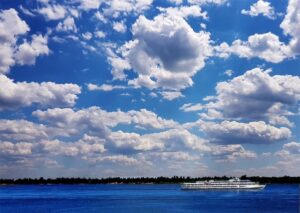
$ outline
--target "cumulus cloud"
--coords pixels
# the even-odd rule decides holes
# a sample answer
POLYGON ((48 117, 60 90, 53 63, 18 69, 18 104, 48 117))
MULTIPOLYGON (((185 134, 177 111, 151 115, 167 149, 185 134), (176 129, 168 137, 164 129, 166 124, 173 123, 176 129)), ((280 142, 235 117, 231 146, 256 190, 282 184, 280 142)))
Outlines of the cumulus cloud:
POLYGON ((288 160, 294 161, 298 156, 299 155, 300 157, 300 143, 293 141, 288 143, 287 143, 282 146, 282 149, 274 153, 275 156, 278 156, 283 159, 288 160))
POLYGON ((19 7, 22 13, 28 16, 34 17, 35 15, 32 11, 26 8, 21 5, 19 6, 21 7, 19 7))
POLYGON ((88 90, 93 91, 97 90, 104 91, 110 91, 118 89, 124 89, 128 88, 126 86, 116 85, 103 84, 99 86, 94 84, 91 84, 91 83, 86 86, 88 86, 88 90))
POLYGON ((293 114, 286 110, 292 108, 300 101, 300 87, 299 89, 300 79, 298 76, 286 75, 277 75, 271 76, 269 70, 265 71, 259 68, 255 68, 244 73, 243 75, 236 77, 229 81, 218 83, 216 87, 217 94, 212 101, 209 102, 206 107, 209 109, 213 109, 221 113, 223 117, 231 119, 269 119, 273 118, 273 122, 279 124, 283 125, 288 123, 286 117, 293 114), (275 121, 275 116, 277 116, 275 121))
POLYGON ((230 69, 227 70, 223 73, 229 77, 231 77, 233 75, 234 71, 230 69))
POLYGON ((12 47, 8 44, 1 44, 0 42, 0 73, 6 73, 11 69, 9 68, 15 64, 15 61, 13 57, 14 55, 14 51, 12 47))
POLYGON ((300 153, 300 143, 295 141, 293 141, 283 145, 282 149, 274 153, 274 157, 275 156, 279 157, 279 160, 275 165, 276 168, 281 168, 282 171, 286 174, 294 175, 295 176, 299 173, 300 153))
POLYGON ((147 10, 151 7, 153 0, 121 0, 123 1, 116 0, 113 0, 106 2, 107 7, 103 9, 104 14, 107 16, 115 17, 115 18, 120 16, 122 15, 135 14, 139 14, 147 10))
POLYGON ((298 143, 294 141, 283 145, 283 149, 287 151, 291 154, 300 154, 300 143, 298 143))
MULTIPOLYGON (((45 124, 39 124, 24 120, 0 120, 0 137, 1 159, 5 159, 9 158, 11 162, 17 163, 34 165, 40 161, 47 161, 52 162, 51 159, 60 156, 72 158, 85 161, 89 163, 106 166, 112 163, 118 165, 135 166, 140 165, 144 170, 145 167, 154 169, 158 165, 163 166, 164 169, 174 166, 174 161, 183 165, 188 162, 190 166, 195 164, 199 165, 201 157, 211 157, 218 162, 233 162, 237 159, 242 158, 253 158, 256 156, 254 152, 246 150, 241 146, 233 145, 223 145, 211 144, 188 131, 172 124, 172 128, 158 132, 142 134, 132 132, 116 131, 112 131, 118 124, 119 120, 115 121, 117 117, 126 117, 121 111, 113 112, 107 112, 99 119, 100 115, 99 111, 89 109, 74 111, 71 109, 49 109, 46 111, 36 111, 32 114, 38 117, 45 124), (107 125, 109 129, 105 133, 102 125, 107 125), (89 116, 85 111, 89 110, 89 116)), ((126 123, 143 125, 150 120, 149 123, 162 122, 165 128, 167 120, 156 118, 152 119, 150 114, 146 117, 141 115, 139 111, 130 111, 126 113, 132 117, 126 123)))
POLYGON ((226 0, 186 0, 189 2, 187 3, 194 4, 202 5, 207 4, 212 4, 221 5, 226 3, 228 1, 226 0))
POLYGON ((285 34, 291 36, 290 44, 289 45, 291 48, 294 55, 298 55, 300 52, 300 25, 299 27, 300 17, 299 15, 300 11, 300 2, 296 0, 289 0, 289 1, 286 14, 280 26, 283 30, 285 34))
POLYGON ((105 32, 99 30, 94 32, 94 36, 101 39, 101 38, 105 38, 106 36, 105 32))
POLYGON ((47 45, 48 39, 46 36, 44 37, 41 35, 34 35, 32 36, 32 40, 30 43, 26 41, 18 47, 18 49, 16 53, 15 52, 15 57, 18 64, 23 65, 30 65, 35 64, 36 58, 41 55, 48 55, 50 51, 47 45))
POLYGON ((244 123, 233 121, 224 121, 220 123, 208 122, 201 122, 200 128, 207 134, 211 141, 218 143, 229 144, 241 144, 245 143, 264 144, 271 144, 271 143, 285 140, 291 137, 291 132, 288 128, 284 127, 279 128, 269 125, 262 121, 244 123))
POLYGON ((62 155, 67 156, 74 157, 79 155, 84 156, 98 155, 106 151, 105 147, 104 146, 105 141, 100 139, 101 138, 92 137, 88 135, 84 135, 80 140, 74 142, 68 143, 57 140, 43 140, 38 143, 34 144, 37 149, 41 152, 43 152, 48 153, 54 155, 62 155))
POLYGON ((122 21, 120 22, 113 22, 113 29, 117 32, 121 33, 125 33, 127 29, 127 28, 126 24, 122 21))
POLYGON ((93 34, 89 32, 85 32, 87 33, 83 33, 82 36, 85 40, 91 40, 93 36, 93 34))
POLYGON ((175 99, 184 97, 184 96, 181 92, 177 91, 162 91, 161 94, 163 98, 170 101, 175 99))
POLYGON ((205 108, 204 107, 202 104, 196 104, 188 103, 183 105, 180 107, 180 111, 181 110, 185 112, 188 112, 199 111, 205 108))
POLYGON ((41 8, 37 10, 38 13, 42 15, 48 20, 56 20, 63 19, 66 15, 67 11, 66 10, 63 6, 59 5, 54 5, 46 4, 46 6, 41 8))
POLYGON ((285 59, 291 56, 290 48, 284 43, 280 41, 278 36, 272 33, 268 32, 263 34, 256 34, 249 36, 247 41, 237 40, 233 41, 231 45, 226 44, 228 43, 223 43, 215 47, 218 56, 226 58, 233 54, 240 56, 238 57, 246 58, 251 59, 249 58, 257 57, 269 62, 276 63, 282 62, 285 59))
POLYGON ((32 38, 30 42, 26 40, 22 43, 18 41, 19 38, 27 33, 30 29, 26 22, 20 19, 16 10, 14 9, 0 11, 0 73, 4 74, 8 73, 11 67, 16 64, 25 65, 31 65, 35 63, 37 57, 41 55, 48 55, 50 51, 47 45, 47 36, 37 35, 32 35, 32 38))
POLYGON ((0 75, 0 90, 6 92, 0 94, 0 110, 11 109, 15 109, 21 107, 26 107, 34 104, 38 104, 42 106, 74 106, 78 95, 81 91, 80 87, 74 84, 58 84, 51 82, 36 83, 34 82, 15 82, 4 75, 0 75))
POLYGON ((86 159, 93 163, 97 163, 101 162, 112 163, 122 165, 131 166, 135 166, 141 164, 141 161, 133 157, 131 157, 124 155, 112 155, 108 156, 102 156, 94 158, 88 159, 86 159))
POLYGON ((4 10, 0 11, 0 66, 0 73, 6 73, 9 71, 10 67, 14 65, 15 63, 14 55, 15 53, 16 44, 18 37, 27 33, 30 29, 26 22, 20 19, 16 10, 14 9, 10 9, 8 10, 4 10))
POLYGON ((189 6, 173 7, 165 8, 159 7, 158 9, 163 13, 165 13, 174 16, 179 16, 184 18, 193 17, 201 17, 205 19, 207 19, 207 12, 203 12, 200 6, 198 5, 193 5, 189 6))
POLYGON ((31 164, 37 163, 38 159, 50 160, 59 156, 74 158, 92 163, 107 165, 109 163, 113 163, 119 165, 137 165, 153 167, 163 161, 167 165, 175 159, 178 161, 189 161, 193 159, 199 159, 199 155, 210 152, 211 148, 207 142, 186 130, 181 128, 176 128, 177 124, 173 121, 160 118, 153 113, 145 110, 124 112, 120 111, 112 112, 106 112, 96 108, 74 111, 71 109, 49 109, 45 111, 38 110, 32 114, 37 117, 45 124, 39 124, 24 120, 0 120, 0 135, 1 159, 6 158, 10 158, 12 163, 20 160, 31 164), (149 128, 154 126, 164 130, 160 132, 141 134, 132 132, 112 131, 118 124, 138 125, 149 128), (165 130, 166 127, 171 127, 171 129, 165 130), (122 159, 127 162, 121 162, 122 159), (34 160, 31 156, 35 156, 34 160))
POLYGON ((79 8, 86 11, 98 9, 103 2, 103 0, 80 0, 80 4, 79 8))
POLYGON ((94 18, 99 21, 103 23, 107 23, 108 21, 107 16, 106 18, 103 14, 98 11, 94 14, 94 18))
POLYGON ((62 32, 60 31, 65 32, 63 31, 67 32, 69 31, 73 32, 77 32, 77 29, 74 18, 72 17, 67 17, 63 22, 59 22, 56 28, 56 30, 62 32))
POLYGON ((153 158, 158 158, 163 161, 170 162, 171 160, 174 164, 179 162, 188 161, 199 161, 201 158, 201 156, 192 154, 188 153, 190 152, 177 151, 174 151, 170 152, 159 152, 151 154, 152 157, 153 155, 153 158))
MULTIPOLYGON (((154 20, 149 20, 142 16, 135 23, 132 28, 133 34, 137 40, 137 47, 133 48, 138 51, 141 47, 141 51, 148 56, 148 60, 158 59, 157 63, 158 63, 165 69, 172 72, 186 72, 195 73, 204 66, 204 59, 209 55, 210 45, 209 34, 202 32, 196 33, 184 20, 177 16, 161 16, 154 17, 154 20)), ((151 68, 140 67, 142 70, 137 69, 138 72, 145 73, 149 72, 151 68)), ((132 64, 138 63, 136 62, 132 64)))
POLYGON ((246 150, 245 149, 242 145, 238 144, 234 144, 232 145, 221 145, 215 146, 212 148, 211 155, 217 162, 236 162, 237 159, 244 158, 251 158, 249 159, 257 158, 257 157, 256 153, 252 151, 246 150))
POLYGON ((179 5, 184 1, 182 0, 167 0, 171 3, 175 3, 173 4, 179 5))
MULTIPOLYGON (((159 88, 176 91, 189 87, 193 84, 191 77, 204 67, 206 58, 211 55, 210 37, 209 33, 201 31, 196 33, 185 20, 181 16, 163 15, 158 15, 152 21, 143 16, 139 17, 132 27, 133 40, 126 43, 116 51, 122 56, 117 56, 121 60, 127 61, 130 66, 138 75, 138 77, 129 81, 129 85, 136 87, 146 87, 152 89, 159 88)), ((114 78, 125 77, 119 73, 123 70, 118 69, 119 72, 114 74, 119 74, 114 78)), ((130 67, 126 66, 127 70, 130 67)))
POLYGON ((11 120, 1 119, 0 122, 0 138, 3 142, 8 140, 12 142, 25 140, 26 141, 39 139, 43 138, 47 138, 51 133, 52 130, 49 129, 48 130, 46 126, 40 124, 36 124, 26 120, 11 120))
POLYGON ((29 26, 18 16, 18 12, 14 9, 7 9, 9 10, 4 10, 0 11, 0 39, 1 43, 14 43, 19 35, 22 35, 26 33, 30 30, 29 26))
MULTIPOLYGON (((275 63, 279 63, 288 58, 292 58, 296 57, 300 52, 300 39, 299 41, 300 30, 299 23, 300 19, 299 17, 300 5, 299 1, 295 0, 289 0, 286 14, 280 26, 283 30, 283 33, 291 37, 290 41, 287 44, 281 41, 278 36, 270 32, 262 34, 256 34, 249 36, 247 41, 243 41, 239 39, 232 42, 231 46, 224 42, 218 46, 215 47, 215 53, 220 57, 226 58, 233 54, 237 55, 243 58, 252 58, 257 57, 269 62, 275 63)), ((260 0, 249 11, 245 11, 242 13, 252 15, 258 14, 271 15, 273 10, 271 9, 267 2, 260 0), (260 9, 257 7, 262 7, 260 9)))
POLYGON ((245 10, 244 8, 241 12, 242 14, 251 16, 255 16, 262 15, 270 19, 275 19, 276 15, 273 7, 272 7, 270 2, 262 0, 258 0, 257 2, 250 6, 250 10, 245 10))
POLYGON ((0 142, 0 151, 1 155, 29 155, 32 153, 32 149, 33 145, 30 143, 23 142, 17 143, 16 144, 6 141, 2 142, 1 140, 0 142))
POLYGON ((173 129, 162 132, 140 135, 136 133, 125 133, 121 131, 113 132, 111 135, 111 140, 115 147, 115 149, 119 149, 122 152, 147 151, 151 150, 154 151, 168 151, 168 152, 188 149, 192 150, 196 150, 201 152, 209 152, 210 148, 206 142, 200 138, 192 134, 188 131, 184 129, 173 129))
POLYGON ((145 109, 142 109, 138 111, 132 110, 125 112, 119 110, 117 111, 108 112, 98 107, 91 107, 86 109, 75 111, 69 108, 59 108, 49 109, 45 111, 38 110, 32 113, 39 118, 39 119, 50 122, 58 126, 67 126, 75 129, 81 126, 84 128, 89 128, 92 130, 99 127, 104 128, 101 126, 115 127, 120 124, 128 124, 126 125, 134 124, 140 127, 159 129, 163 129, 175 127, 178 124, 172 120, 167 120, 162 118, 158 116, 154 113, 145 109))

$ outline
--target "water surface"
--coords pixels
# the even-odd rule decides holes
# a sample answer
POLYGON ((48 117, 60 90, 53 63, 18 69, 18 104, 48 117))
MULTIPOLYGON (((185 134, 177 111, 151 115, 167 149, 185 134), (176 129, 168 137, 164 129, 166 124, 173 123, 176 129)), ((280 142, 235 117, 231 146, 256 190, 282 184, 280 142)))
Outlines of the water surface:
POLYGON ((207 212, 211 213, 220 212, 270 212, 275 213, 292 212, 299 213, 299 185, 269 184, 264 190, 256 191, 192 191, 180 190, 180 185, 144 185, 22 185, 0 186, 0 213, 13 212, 28 212, 32 213, 37 212, 114 212, 207 212))

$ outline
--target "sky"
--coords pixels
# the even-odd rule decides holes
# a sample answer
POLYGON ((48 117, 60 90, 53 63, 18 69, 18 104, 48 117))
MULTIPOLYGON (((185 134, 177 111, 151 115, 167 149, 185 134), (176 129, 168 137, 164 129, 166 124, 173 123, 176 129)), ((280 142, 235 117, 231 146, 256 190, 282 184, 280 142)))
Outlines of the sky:
POLYGON ((102 177, 117 176, 126 177, 155 176, 203 176, 222 175, 239 176, 243 175, 280 176, 285 175, 300 176, 300 150, 300 1, 296 0, 123 0, 34 0, 22 1, 0 0, 0 178, 45 177, 102 177))

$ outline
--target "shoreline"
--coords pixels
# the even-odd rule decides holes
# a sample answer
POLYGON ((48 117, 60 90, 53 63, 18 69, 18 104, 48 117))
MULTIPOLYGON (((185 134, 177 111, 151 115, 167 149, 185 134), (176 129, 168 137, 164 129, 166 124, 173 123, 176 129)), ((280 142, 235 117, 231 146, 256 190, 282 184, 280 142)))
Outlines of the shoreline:
MULTIPOLYGON (((61 177, 55 178, 28 178, 8 179, 0 178, 0 185, 53 185, 64 184, 71 185, 78 184, 76 185, 83 184, 87 185, 90 184, 126 184, 138 185, 145 184, 153 185, 156 184, 179 184, 185 182, 192 182, 208 180, 227 180, 231 178, 226 176, 218 177, 184 177, 174 176, 172 177, 119 177, 97 178, 61 177)), ((264 184, 300 184, 300 177, 292 177, 286 176, 280 177, 276 177, 246 176, 242 176, 241 179, 248 179, 254 182, 258 182, 264 184)))

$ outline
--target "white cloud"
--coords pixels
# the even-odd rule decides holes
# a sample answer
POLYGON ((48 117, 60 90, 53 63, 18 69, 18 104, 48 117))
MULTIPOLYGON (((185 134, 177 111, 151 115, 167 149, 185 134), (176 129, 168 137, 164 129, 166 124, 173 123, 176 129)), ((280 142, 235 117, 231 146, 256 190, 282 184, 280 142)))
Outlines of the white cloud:
POLYGON ((287 151, 291 154, 300 154, 300 143, 298 143, 294 141, 283 145, 283 149, 287 151))
MULTIPOLYGON (((45 138, 46 138, 51 135, 51 130, 49 129, 45 126, 40 124, 36 124, 25 120, 9 120, 1 119, 0 122, 0 139, 3 140, 8 140, 12 142, 19 141, 34 141, 38 139, 45 138)), ((57 131, 56 134, 60 134, 57 131)))
POLYGON ((18 64, 23 65, 30 65, 35 64, 36 58, 41 55, 48 55, 50 51, 47 45, 48 39, 46 36, 44 37, 41 35, 33 35, 32 37, 32 41, 29 43, 26 41, 18 47, 18 49, 15 55, 16 60, 18 64))
POLYGON ((243 58, 248 58, 248 59, 252 58, 257 57, 269 62, 276 63, 282 62, 285 59, 291 57, 290 47, 286 45, 280 41, 278 36, 269 32, 262 34, 256 34, 249 36, 247 41, 235 40, 230 46, 226 43, 222 43, 221 45, 215 47, 217 54, 221 57, 227 57, 231 54, 235 54, 243 58))
POLYGON ((92 33, 88 32, 84 33, 83 32, 82 36, 85 40, 89 40, 92 39, 93 35, 92 33))
POLYGON ((115 147, 115 149, 119 149, 121 151, 125 152, 125 151, 129 152, 140 151, 166 151, 171 152, 169 151, 188 150, 196 150, 200 152, 209 152, 210 148, 207 143, 203 140, 192 134, 188 131, 183 129, 172 129, 163 132, 140 135, 136 133, 126 133, 121 131, 113 132, 111 135, 111 140, 115 147))
POLYGON ((108 7, 103 9, 104 14, 107 16, 115 17, 115 18, 120 16, 121 15, 125 15, 125 16, 129 14, 139 14, 149 9, 152 4, 153 0, 121 0, 123 1, 117 0, 113 0, 106 2, 106 3, 108 7))
POLYGON ((262 0, 258 0, 257 2, 250 6, 250 10, 246 10, 244 9, 240 12, 245 15, 256 16, 260 15, 260 14, 270 19, 275 19, 276 15, 273 7, 272 7, 270 2, 262 0))
POLYGON ((216 110, 221 113, 225 118, 238 119, 242 118, 251 119, 269 119, 273 118, 273 123, 279 123, 283 124, 288 122, 284 117, 293 114, 286 110, 294 107, 300 100, 300 79, 298 76, 286 75, 277 75, 271 76, 268 69, 265 71, 259 68, 255 68, 244 73, 243 75, 236 77, 229 81, 218 83, 216 88, 217 94, 212 101, 207 104, 206 108, 216 110), (281 116, 281 118, 276 118, 277 122, 275 122, 274 116, 281 116))
POLYGON ((46 82, 38 83, 30 82, 32 83, 22 82, 15 82, 3 75, 0 75, 0 90, 6 92, 0 94, 0 110, 8 109, 12 109, 29 106, 33 104, 38 104, 44 106, 72 106, 74 105, 78 95, 81 91, 80 87, 74 84, 56 84, 52 82, 46 82))
POLYGON ((96 19, 104 23, 107 23, 108 21, 108 20, 103 14, 98 11, 97 11, 94 16, 96 19))
POLYGON ((201 5, 207 4, 211 4, 222 5, 226 3, 228 1, 226 0, 186 0, 189 2, 187 3, 201 5))
POLYGON ((188 103, 183 105, 180 107, 180 111, 181 110, 185 112, 190 112, 199 111, 203 110, 205 106, 204 106, 201 104, 196 104, 188 103))
POLYGON ((223 73, 229 77, 231 77, 233 75, 234 71, 230 69, 227 70, 223 73))
POLYGON ((193 6, 189 6, 173 7, 165 8, 159 7, 160 12, 165 13, 172 16, 179 16, 185 18, 187 18, 191 16, 194 17, 202 17, 203 19, 207 19, 207 12, 202 12, 202 10, 200 6, 198 5, 191 5, 193 6))
MULTIPOLYGON (((161 15, 154 18, 154 20, 149 20, 142 16, 135 23, 132 28, 132 32, 138 43, 134 50, 141 48, 142 53, 147 54, 150 60, 156 58, 160 61, 157 62, 165 69, 172 72, 189 72, 193 73, 204 66, 204 60, 209 54, 210 47, 209 34, 203 32, 195 33, 188 23, 178 16, 165 16, 161 15), (184 46, 181 45, 181 41, 184 42, 184 46), (205 55, 204 47, 207 53, 205 55), (160 51, 164 49, 166 51, 160 51)), ((144 69, 139 72, 148 72, 147 68, 140 67, 144 69)))
POLYGON ((66 10, 63 6, 59 5, 53 5, 47 4, 47 6, 45 7, 43 7, 37 10, 38 13, 44 16, 48 20, 56 20, 63 19, 66 15, 67 11, 66 10))
POLYGON ((183 0, 167 0, 171 3, 175 3, 174 4, 178 5, 182 4, 183 0))
POLYGON ((150 97, 154 98, 158 97, 157 93, 153 92, 150 92, 149 95, 150 97))
POLYGON ((0 141, 0 151, 1 155, 28 155, 32 154, 32 149, 33 145, 30 143, 22 142, 14 144, 10 142, 4 141, 5 142, 0 141))
POLYGON ((290 142, 283 145, 282 149, 274 153, 274 155, 280 157, 281 159, 288 160, 292 163, 293 159, 294 161, 300 153, 299 147, 299 143, 292 141, 294 142, 290 142))
POLYGON ((117 111, 108 112, 98 107, 91 107, 86 109, 75 111, 69 108, 60 109, 60 108, 49 109, 46 111, 37 110, 32 114, 36 116, 41 120, 47 121, 61 127, 66 126, 69 128, 80 129, 80 125, 84 129, 89 127, 91 131, 95 128, 100 128, 104 129, 103 126, 111 127, 115 127, 120 124, 129 125, 134 124, 138 127, 141 127, 157 129, 165 129, 174 127, 178 124, 172 120, 167 120, 162 118, 158 116, 154 113, 145 109, 142 109, 138 111, 132 110, 125 112, 119 110, 117 111))
POLYGON ((50 160, 59 156, 65 156, 90 163, 95 163, 107 166, 110 162, 120 165, 137 165, 136 163, 131 164, 130 161, 137 162, 145 170, 145 166, 154 168, 156 165, 160 165, 163 160, 165 166, 173 165, 174 160, 183 163, 186 161, 199 160, 204 153, 209 154, 211 148, 208 143, 195 135, 184 129, 176 127, 172 121, 159 118, 153 113, 145 110, 137 111, 132 110, 125 113, 121 111, 109 112, 102 111, 97 108, 93 109, 92 108, 75 111, 71 109, 49 109, 46 111, 36 111, 32 114, 41 120, 46 124, 38 124, 23 120, 0 120, 0 145, 3 153, 0 158, 9 158, 11 163, 21 160, 35 166, 38 160, 50 160), (165 131, 145 134, 132 133, 128 133, 120 131, 112 132, 111 129, 103 129, 103 124, 107 125, 111 128, 115 128, 121 120, 126 124, 134 124, 148 128, 152 126, 160 127, 160 124, 163 130, 168 126, 175 129, 170 129, 165 131), (28 143, 28 148, 17 149, 18 144, 23 142, 28 143), (129 163, 120 161, 124 159, 130 158, 129 163), (81 138, 78 140, 74 140, 74 138, 81 138), (119 158, 115 156, 124 156, 119 158), (18 156, 18 159, 13 157, 18 156), (9 142, 4 144, 5 141, 9 142))
POLYGON ((90 161, 94 163, 105 162, 114 163, 124 165, 130 166, 129 165, 133 166, 141 164, 141 162, 136 159, 135 158, 124 155, 113 155, 109 156, 103 156, 95 158, 89 159, 90 161))
POLYGON ((257 158, 257 156, 255 152, 247 150, 245 150, 243 146, 239 144, 235 144, 233 145, 221 145, 215 146, 212 148, 211 155, 217 162, 235 162, 240 158, 251 158, 249 159, 257 158))
POLYGON ((127 29, 127 27, 125 23, 123 22, 125 21, 120 21, 122 22, 113 22, 113 29, 117 32, 121 33, 125 33, 127 29))
POLYGON ((24 14, 29 16, 34 17, 35 15, 32 11, 26 8, 21 5, 19 6, 21 7, 19 7, 22 13, 24 13, 24 14))
POLYGON ((186 161, 194 161, 192 162, 199 161, 201 158, 201 156, 197 155, 193 155, 188 152, 178 151, 174 151, 170 152, 159 152, 151 154, 154 158, 158 158, 163 161, 172 162, 173 162, 173 166, 176 163, 186 161))
POLYGON ((184 97, 184 96, 181 92, 177 91, 162 91, 161 94, 163 98, 170 101, 175 99, 184 97))
MULTIPOLYGON (((116 51, 121 55, 118 59, 128 61, 129 65, 138 75, 138 77, 129 81, 129 85, 136 87, 146 87, 152 89, 157 88, 161 88, 169 90, 180 90, 190 86, 193 84, 191 77, 204 67, 206 58, 211 54, 210 37, 209 33, 201 31, 196 33, 182 17, 167 15, 160 15, 151 20, 149 20, 143 16, 139 17, 132 28, 134 40, 128 42, 116 51)), ((120 75, 121 69, 118 69, 118 75, 113 77, 117 78, 120 76, 124 78, 124 75, 120 75)))
POLYGON ((105 32, 99 30, 94 32, 94 36, 101 39, 101 38, 105 38, 106 36, 105 32))
POLYGON ((73 17, 67 17, 63 22, 59 22, 56 28, 57 31, 67 31, 65 32, 70 31, 77 32, 77 28, 73 17))
POLYGON ((0 73, 4 74, 8 73, 11 67, 16 64, 25 65, 31 65, 35 63, 37 57, 41 55, 48 55, 50 51, 47 45, 47 36, 37 35, 32 35, 32 39, 31 43, 26 40, 22 43, 18 42, 19 37, 26 34, 30 29, 26 22, 20 19, 16 10, 12 9, 0 11, 0 73))
POLYGON ((300 19, 300 14, 299 16, 300 10, 300 2, 297 0, 289 0, 288 6, 287 8, 287 12, 280 26, 283 30, 286 35, 290 35, 292 38, 289 45, 291 48, 295 56, 296 55, 300 53, 300 25, 299 27, 300 19))
POLYGON ((102 0, 80 0, 80 2, 79 0, 80 4, 79 8, 86 11, 93 10, 94 10, 98 9, 103 2, 102 0))
POLYGON ((103 84, 99 86, 94 84, 91 84, 91 83, 86 86, 88 86, 88 90, 93 91, 97 90, 104 91, 110 91, 118 89, 124 89, 128 88, 126 86, 116 85, 103 84))
POLYGON ((276 156, 280 158, 280 159, 275 165, 276 168, 280 168, 283 173, 295 176, 297 176, 298 173, 299 175, 300 152, 300 143, 293 141, 283 145, 282 149, 274 153, 274 156, 276 156))
POLYGON ((201 129, 209 136, 211 141, 219 143, 228 144, 241 144, 245 143, 264 144, 269 144, 271 143, 285 140, 291 137, 291 132, 288 128, 284 127, 279 128, 269 125, 262 121, 252 122, 246 123, 242 123, 234 121, 224 121, 220 123, 208 122, 201 122, 201 125, 198 127, 201 129))
POLYGON ((68 142, 70 143, 60 141, 56 139, 57 140, 42 140, 38 143, 34 145, 37 147, 43 152, 49 153, 53 155, 62 155, 74 157, 80 155, 86 156, 90 156, 95 154, 98 155, 106 151, 105 147, 104 146, 105 140, 101 140, 101 139, 96 137, 92 137, 88 135, 84 135, 80 140, 73 142, 68 142))
MULTIPOLYGON (((288 58, 295 58, 300 52, 300 38, 299 40, 300 30, 299 24, 300 19, 299 17, 300 5, 299 1, 295 0, 289 0, 286 14, 280 26, 283 30, 284 34, 291 36, 291 38, 288 44, 281 42, 278 36, 270 32, 262 34, 256 34, 249 36, 247 41, 236 40, 230 45, 224 42, 218 46, 215 47, 216 55, 226 58, 230 56, 231 54, 235 54, 243 58, 252 58, 257 57, 272 63, 279 63, 288 58)), ((260 2, 264 2, 261 0, 257 1, 260 2)))
POLYGON ((30 29, 26 22, 20 19, 16 10, 14 9, 10 9, 8 10, 4 10, 0 11, 0 73, 6 73, 9 71, 10 67, 14 65, 15 64, 14 53, 15 55, 15 50, 17 47, 16 43, 18 39, 18 37, 27 33, 30 29))
POLYGON ((4 74, 6 73, 11 69, 9 68, 15 64, 15 61, 13 57, 14 55, 13 48, 8 44, 1 44, 0 42, 0 73, 2 73, 4 74))

